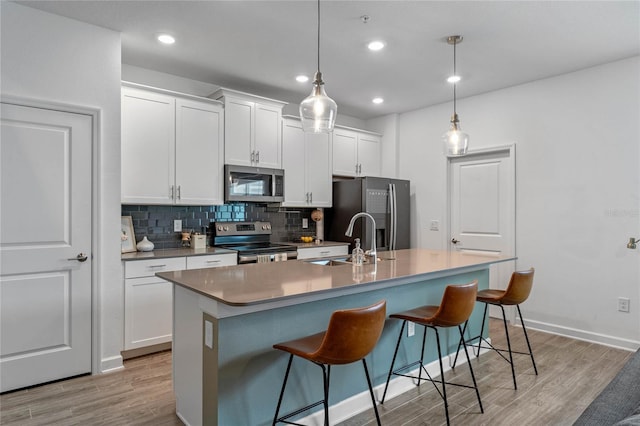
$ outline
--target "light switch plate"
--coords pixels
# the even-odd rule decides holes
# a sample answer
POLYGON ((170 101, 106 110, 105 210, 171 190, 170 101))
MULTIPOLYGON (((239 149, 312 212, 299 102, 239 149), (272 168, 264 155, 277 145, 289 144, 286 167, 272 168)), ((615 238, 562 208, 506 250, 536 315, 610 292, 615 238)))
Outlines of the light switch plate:
POLYGON ((304 229, 308 228, 308 218, 302 218, 302 228, 304 229))
POLYGON ((438 231, 439 229, 439 221, 437 220, 431 220, 430 225, 430 230, 433 231, 438 231))
POLYGON ((180 220, 174 220, 174 232, 182 232, 182 221, 180 220))

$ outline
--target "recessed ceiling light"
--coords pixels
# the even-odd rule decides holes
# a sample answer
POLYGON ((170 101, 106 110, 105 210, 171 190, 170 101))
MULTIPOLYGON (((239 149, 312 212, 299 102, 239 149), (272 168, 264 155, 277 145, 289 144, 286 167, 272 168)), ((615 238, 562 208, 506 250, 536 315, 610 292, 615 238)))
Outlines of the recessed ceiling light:
POLYGON ((462 77, 455 75, 452 76, 448 77, 447 80, 450 83, 456 83, 460 81, 462 77))
POLYGON ((370 51, 378 51, 384 48, 385 47, 385 43, 381 41, 376 41, 378 40, 370 42, 367 46, 370 51))
POLYGON ((296 82, 304 83, 308 81, 309 79, 309 77, 305 75, 300 75, 296 76, 296 82))
POLYGON ((159 34, 157 38, 158 41, 164 44, 170 45, 175 43, 175 41, 176 41, 174 37, 168 34, 159 34))
POLYGON ((373 98, 372 101, 375 104, 380 104, 384 102, 384 99, 380 97, 375 97, 377 98, 373 98))

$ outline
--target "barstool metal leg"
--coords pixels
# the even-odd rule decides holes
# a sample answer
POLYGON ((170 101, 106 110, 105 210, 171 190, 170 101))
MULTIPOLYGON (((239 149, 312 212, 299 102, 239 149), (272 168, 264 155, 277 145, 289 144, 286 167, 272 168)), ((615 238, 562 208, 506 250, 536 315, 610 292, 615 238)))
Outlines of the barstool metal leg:
POLYGON ((446 392, 446 388, 444 376, 444 372, 441 352, 439 335, 438 331, 436 327, 431 327, 434 329, 436 336, 436 340, 438 352, 438 356, 440 371, 440 376, 442 388, 442 394, 444 402, 445 412, 447 423, 448 426, 450 423, 449 417, 448 404, 446 392))
POLYGON ((329 426, 329 413, 328 409, 329 389, 330 373, 331 365, 327 365, 326 370, 324 364, 319 364, 322 368, 323 372, 324 390, 324 411, 325 423, 324 421, 325 426, 329 426))
POLYGON ((419 373, 417 386, 420 386, 422 378, 421 377, 422 372, 424 367, 424 353, 426 340, 427 326, 423 327, 423 337, 421 351, 419 365, 419 373))
MULTIPOLYGON (((483 339, 483 335, 485 323, 486 317, 487 319, 487 314, 488 304, 485 303, 483 314, 482 323, 480 331, 480 337, 478 341, 478 348, 476 356, 479 356, 481 347, 481 344, 483 339)), ((503 312, 503 319, 504 317, 504 310, 503 312)))
POLYGON ((291 367, 293 358, 293 354, 291 354, 288 363, 281 391, 278 402, 272 425, 275 426, 277 422, 279 412, 283 398, 283 396, 287 382, 291 367))
POLYGON ((367 361, 363 358, 362 360, 368 385, 374 410, 375 413, 378 426, 381 426, 381 423, 379 414, 377 408, 375 397, 373 392, 372 385, 369 374, 366 362, 367 361))
POLYGON ((501 308, 504 326, 507 341, 509 356, 509 362, 511 366, 512 374, 514 385, 514 389, 517 390, 517 386, 516 379, 515 370, 514 366, 512 350, 510 342, 509 334, 507 326, 506 316, 504 308, 502 305, 497 305, 501 308))
MULTIPOLYGON (((464 339, 464 330, 458 324, 458 330, 459 328, 461 338, 459 345, 462 344, 468 361, 466 362, 468 363, 473 382, 477 397, 481 412, 484 413, 483 407, 480 396, 476 380, 469 356, 465 340, 464 339)), ((456 356, 457 358, 457 353, 456 356)))
POLYGON ((538 375, 537 369, 533 355, 530 343, 528 337, 526 329, 521 312, 519 306, 520 305, 516 305, 522 326, 526 341, 534 369, 536 375, 538 375))
POLYGON ((400 344, 403 334, 405 326, 407 321, 405 319, 402 324, 398 339, 392 360, 385 387, 382 398, 380 401, 380 404, 383 404, 386 396, 391 375, 393 374, 393 369, 399 348, 400 344))

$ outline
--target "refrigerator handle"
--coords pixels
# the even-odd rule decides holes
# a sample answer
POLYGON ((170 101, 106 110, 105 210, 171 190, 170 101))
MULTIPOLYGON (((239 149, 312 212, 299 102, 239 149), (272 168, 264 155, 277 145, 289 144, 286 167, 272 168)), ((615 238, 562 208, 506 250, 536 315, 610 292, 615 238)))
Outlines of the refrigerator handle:
POLYGON ((389 185, 389 193, 390 215, 390 233, 389 250, 396 250, 396 234, 397 220, 396 201, 395 184, 391 183, 389 185))

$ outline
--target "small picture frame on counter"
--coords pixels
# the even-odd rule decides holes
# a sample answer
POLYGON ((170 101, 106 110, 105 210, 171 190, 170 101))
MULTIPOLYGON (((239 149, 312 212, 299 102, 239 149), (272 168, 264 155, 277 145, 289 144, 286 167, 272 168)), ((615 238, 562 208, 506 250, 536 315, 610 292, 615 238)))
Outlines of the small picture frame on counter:
POLYGON ((121 216, 121 253, 137 252, 136 242, 133 224, 131 216, 121 216))

